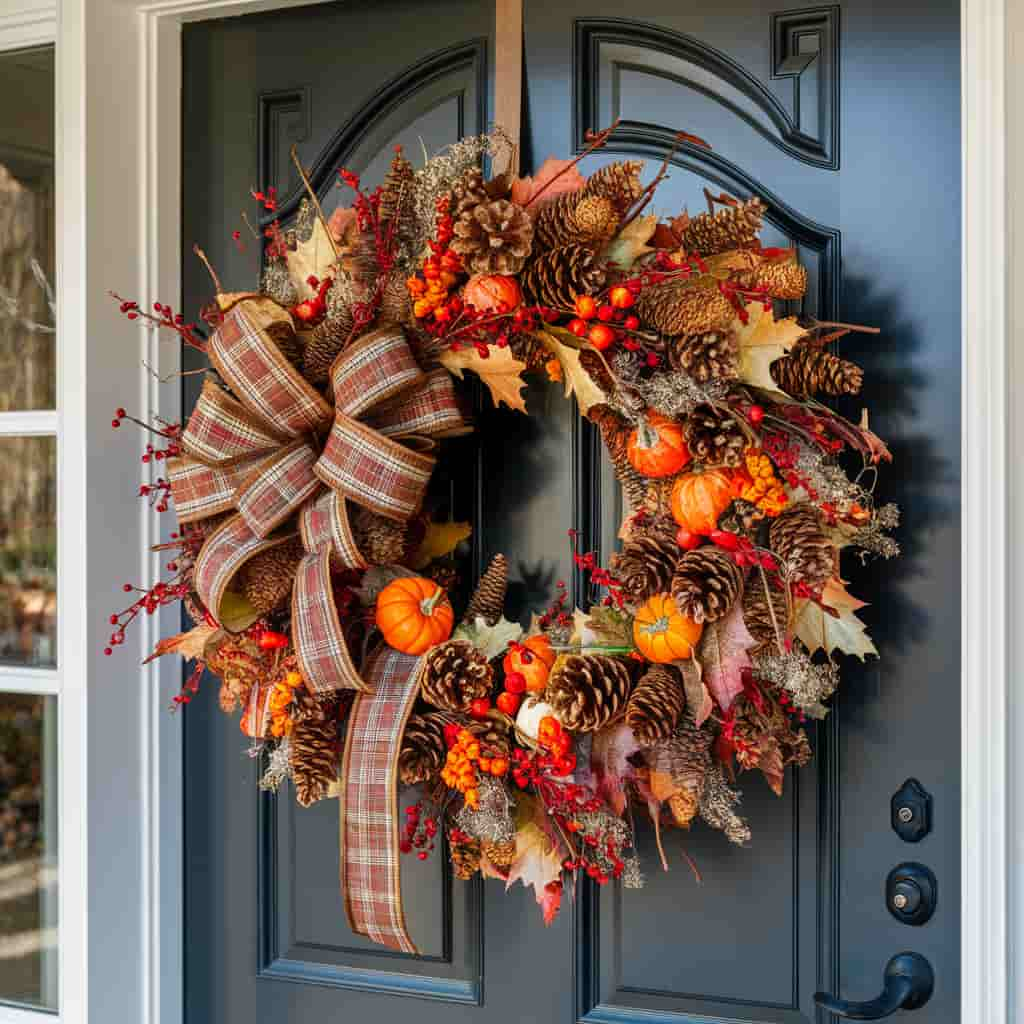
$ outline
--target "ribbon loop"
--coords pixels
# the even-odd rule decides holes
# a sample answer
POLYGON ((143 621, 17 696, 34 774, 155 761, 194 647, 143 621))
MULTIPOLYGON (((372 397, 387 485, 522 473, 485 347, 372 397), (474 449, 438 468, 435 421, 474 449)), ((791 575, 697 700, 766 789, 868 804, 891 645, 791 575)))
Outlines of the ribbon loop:
POLYGON ((336 410, 348 417, 357 418, 364 412, 419 383, 425 377, 412 353, 404 333, 398 327, 384 327, 371 332, 359 339, 337 357, 331 369, 331 378, 336 410))
POLYGON ((260 463, 240 484, 235 498, 237 507, 252 531, 259 537, 266 537, 300 508, 321 488, 314 471, 317 455, 310 445, 302 440, 281 449, 268 459, 260 463))
POLYGON ((235 464, 211 466, 188 456, 168 460, 167 471, 178 520, 182 523, 194 522, 232 509, 235 504, 235 495, 240 484, 264 458, 260 456, 235 464))
POLYGON ((182 436, 182 449, 197 461, 210 465, 226 466, 274 451, 289 439, 258 418, 211 380, 207 379, 182 436))

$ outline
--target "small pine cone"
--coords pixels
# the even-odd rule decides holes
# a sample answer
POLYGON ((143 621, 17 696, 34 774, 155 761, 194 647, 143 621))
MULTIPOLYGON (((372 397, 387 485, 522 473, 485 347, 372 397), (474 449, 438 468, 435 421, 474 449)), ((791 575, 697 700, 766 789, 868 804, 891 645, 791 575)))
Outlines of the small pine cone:
POLYGON ((444 711, 410 715, 404 732, 398 762, 399 778, 404 785, 414 785, 430 781, 439 776, 448 755, 444 732, 445 725, 455 721, 454 717, 444 711))
POLYGON ((321 695, 313 692, 304 684, 293 689, 291 703, 289 707, 291 716, 294 722, 303 722, 311 720, 324 721, 328 718, 337 718, 339 707, 338 699, 333 695, 321 695))
POLYGON ((477 167, 471 167, 465 171, 461 179, 456 182, 452 190, 453 203, 450 213, 456 219, 465 212, 472 209, 481 203, 487 202, 489 197, 485 189, 485 185, 482 171, 477 167))
POLYGON ((761 229, 765 207, 759 198, 755 197, 723 208, 714 213, 703 213, 692 219, 683 235, 682 246, 687 252, 703 256, 709 256, 736 249, 756 246, 761 229))
POLYGON ((788 611, 786 591, 778 589, 755 569, 745 585, 743 596, 743 617, 748 630, 761 648, 769 647, 777 648, 784 643, 788 632, 788 611))
POLYGON ((743 288, 765 291, 771 298, 782 300, 795 300, 803 297, 807 289, 807 272, 805 267, 793 261, 785 262, 763 262, 757 267, 739 272, 731 278, 743 288))
POLYGON ((575 192, 562 194, 542 208, 535 221, 535 243, 539 249, 555 249, 571 243, 588 245, 596 248, 606 243, 615 234, 619 221, 619 214, 613 201, 606 197, 575 192))
POLYGON ((371 565, 385 565, 401 562, 406 547, 406 532, 404 524, 382 517, 364 509, 360 509, 353 518, 353 533, 359 550, 371 565))
POLYGON ((379 218, 382 223, 395 221, 397 230, 400 234, 406 222, 413 214, 415 203, 414 187, 415 183, 415 173, 412 163, 404 157, 401 151, 397 150, 392 159, 390 167, 382 183, 379 210, 379 218))
POLYGON ((741 498, 736 498, 719 518, 719 529, 738 534, 756 543, 761 526, 766 518, 765 514, 756 504, 741 498))
POLYGON ((698 623, 712 623, 722 618, 741 594, 743 586, 743 571, 726 551, 713 546, 706 546, 686 552, 679 561, 671 585, 671 593, 680 612, 698 623))
POLYGON ((632 686, 630 667, 624 659, 603 655, 571 655, 566 657, 552 674, 548 684, 546 696, 564 727, 573 732, 593 732, 602 728, 623 711, 632 686))
POLYGON ((471 879, 479 869, 481 856, 481 841, 472 838, 464 842, 451 842, 451 859, 455 877, 465 881, 471 879))
POLYGON ((433 580, 449 594, 457 590, 460 583, 460 576, 458 570, 454 564, 442 561, 435 561, 429 568, 426 573, 429 578, 433 580))
POLYGON ((399 275, 392 275, 388 279, 382 291, 381 300, 377 315, 377 324, 403 324, 413 321, 411 297, 404 280, 399 275))
POLYGON ((598 427, 626 500, 631 508, 638 509, 645 505, 647 497, 647 482, 633 467, 627 457, 627 440, 632 428, 624 417, 607 405, 599 404, 589 409, 588 416, 598 427))
POLYGON ((647 325, 667 336, 694 335, 724 332, 729 328, 736 316, 736 311, 730 301, 714 283, 694 282, 683 279, 671 279, 666 282, 650 286, 640 292, 636 307, 638 315, 647 325))
POLYGON ((772 521, 769 532, 770 545, 773 552, 784 561, 797 580, 806 583, 811 589, 822 585, 834 574, 836 566, 836 550, 824 532, 821 513, 809 502, 792 505, 783 511, 772 521))
POLYGON ((694 460, 706 465, 737 467, 743 463, 745 449, 749 446, 746 436, 732 415, 708 404, 701 404, 695 408, 685 422, 684 432, 689 450, 694 460))
POLYGON ((606 283, 606 271, 597 261, 597 254, 594 250, 575 244, 569 244, 556 249, 542 250, 526 266, 520 278, 520 283, 527 299, 533 304, 566 309, 571 308, 579 295, 597 293, 606 283))
POLYGON ((480 203, 465 210, 455 222, 451 247, 461 258, 470 273, 511 275, 520 272, 531 250, 533 233, 533 223, 526 211, 509 200, 499 199, 480 203))
POLYGON ((490 757, 499 756, 508 757, 511 752, 511 740, 508 729, 502 721, 489 719, 481 721, 473 721, 466 727, 480 743, 482 755, 490 757))
POLYGON ((369 289, 374 287, 380 271, 380 264, 376 233, 373 229, 367 229, 359 232, 355 237, 345 261, 345 265, 355 282, 364 288, 369 289))
POLYGON ((311 717, 304 721, 296 723, 291 734, 290 758, 297 800, 301 806, 307 807, 326 796, 329 787, 338 777, 340 748, 337 715, 331 714, 321 719, 311 717))
POLYGON ((500 553, 494 556, 482 577, 466 609, 464 621, 471 624, 479 617, 483 617, 487 625, 493 625, 502 617, 507 589, 508 575, 507 559, 500 553))
POLYGON ((500 869, 508 869, 515 859, 516 849, 516 840, 512 840, 497 842, 484 840, 482 844, 482 852, 494 866, 500 869))
POLYGON ((619 213, 614 202, 609 197, 598 195, 587 195, 576 203, 573 215, 576 231, 576 240, 596 248, 605 244, 614 236, 619 224, 619 213))
POLYGON ((466 640, 450 640, 429 652, 421 681, 421 694, 427 702, 440 709, 449 711, 466 712, 474 699, 490 696, 493 673, 486 656, 466 640))
POLYGON ((283 259, 276 259, 268 262, 262 274, 260 285, 260 291, 286 308, 290 307, 298 303, 299 295, 288 271, 287 262, 283 259))
POLYGON ((680 827, 687 828, 699 810, 699 791, 685 789, 674 792, 668 799, 667 803, 675 823, 680 827))
POLYGON ((581 192, 583 197, 598 196, 612 200, 620 217, 642 196, 644 189, 639 176, 644 166, 642 161, 624 161, 611 164, 593 173, 587 180, 581 192))
POLYGON ((665 739, 674 732, 685 705, 685 698, 678 670, 668 665, 652 665, 639 680, 629 699, 626 709, 626 722, 639 742, 645 746, 651 746, 658 741, 665 739))
POLYGON ((622 550, 612 555, 609 568, 611 573, 621 584, 623 593, 630 603, 638 605, 653 595, 668 590, 681 551, 672 536, 654 535, 638 537, 627 542, 622 550))
POLYGON ((795 397, 810 397, 819 393, 836 396, 844 394, 858 394, 861 388, 864 373, 858 365, 842 359, 823 348, 801 341, 786 355, 774 360, 769 366, 771 377, 782 390, 795 397))
POLYGON ((302 372, 305 378, 311 383, 318 386, 326 383, 332 363, 342 349, 351 333, 354 322, 349 314, 349 319, 327 318, 315 327, 303 354, 302 372))
POLYGON ((700 384, 713 379, 729 380, 738 377, 738 345, 735 333, 730 331, 714 331, 702 334, 684 335, 673 339, 668 346, 669 363, 676 369, 683 371, 700 384))
POLYGON ((526 364, 527 370, 541 373, 552 356, 551 350, 533 334, 519 333, 510 338, 509 347, 515 358, 526 364))
POLYGON ((259 553, 245 563, 240 574, 241 586, 246 598, 259 613, 266 614, 283 605, 290 597, 297 568, 305 552, 300 538, 293 539, 259 553))
POLYGON ((294 366, 299 367, 303 366, 304 352, 304 343, 290 322, 277 321, 267 328, 267 332, 285 359, 294 366))

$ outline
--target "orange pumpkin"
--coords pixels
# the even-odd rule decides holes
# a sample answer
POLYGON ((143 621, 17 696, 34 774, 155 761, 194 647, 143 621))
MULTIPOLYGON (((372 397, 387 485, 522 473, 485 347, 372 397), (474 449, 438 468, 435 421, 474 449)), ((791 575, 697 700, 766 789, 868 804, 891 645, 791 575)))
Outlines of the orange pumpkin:
POLYGON ((503 662, 504 674, 519 673, 526 679, 526 692, 542 692, 546 687, 550 670, 556 658, 548 637, 544 635, 539 635, 528 638, 506 655, 503 662), (522 648, 529 652, 527 661, 522 648))
POLYGON ((649 411, 645 419, 630 435, 627 442, 627 456, 630 463, 637 472, 649 478, 657 478, 670 476, 680 471, 691 459, 681 424, 659 413, 649 411))
POLYGON ((478 311, 489 312, 510 312, 522 303, 522 293, 515 277, 493 274, 494 275, 475 275, 466 283, 463 293, 463 299, 466 304, 471 305, 478 311))
POLYGON ((650 662, 667 663, 691 657, 695 646, 700 638, 703 627, 679 611, 670 593, 663 593, 652 596, 638 611, 634 620, 633 635, 635 646, 650 662))
POLYGON ((733 499, 732 479, 728 473, 722 470, 706 470, 702 472, 689 473, 679 478, 673 486, 670 501, 671 510, 676 522, 694 534, 705 535, 716 529, 718 517, 728 508, 733 499))
POLYGON ((376 623, 389 646, 403 653, 414 655, 422 654, 431 647, 448 639, 451 634, 454 620, 454 612, 442 588, 435 581, 420 577, 403 577, 390 582, 378 595, 376 607, 376 623))

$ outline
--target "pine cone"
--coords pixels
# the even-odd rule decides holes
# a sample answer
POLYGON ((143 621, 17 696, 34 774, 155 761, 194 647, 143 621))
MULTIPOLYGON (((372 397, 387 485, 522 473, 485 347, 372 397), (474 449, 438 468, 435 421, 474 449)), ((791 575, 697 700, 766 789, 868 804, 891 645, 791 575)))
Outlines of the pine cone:
POLYGON ((575 244, 569 244, 556 249, 540 251, 525 268, 519 281, 527 300, 533 304, 566 309, 572 307, 578 295, 597 293, 605 285, 606 273, 602 266, 597 263, 597 254, 594 250, 575 244))
POLYGON ((495 555, 480 581, 466 609, 464 621, 472 625, 478 617, 483 617, 487 625, 493 625, 502 617, 507 589, 507 561, 504 555, 499 553, 495 555))
POLYGON ((371 565, 386 565, 401 562, 405 550, 406 532, 404 524, 380 516, 360 507, 352 522, 354 536, 359 550, 371 565))
POLYGON ((581 244, 597 248, 603 245, 613 237, 619 222, 619 215, 613 200, 599 195, 586 195, 580 192, 564 193, 542 208, 535 221, 535 243, 538 249, 555 249, 571 243, 581 244))
POLYGON ((695 726, 692 715, 684 718, 673 735, 657 744, 653 749, 653 766, 669 773, 673 781, 679 788, 669 801, 669 807, 676 824, 687 828, 699 810, 700 800, 706 777, 712 761, 710 754, 711 733, 695 726))
POLYGON ((703 213, 692 219, 683 235, 682 246, 688 253, 709 256, 736 249, 756 246, 762 226, 765 205, 755 197, 723 208, 714 213, 703 213))
POLYGON ((707 334, 713 332, 725 332, 736 318, 736 311, 731 303, 719 289, 717 283, 702 280, 695 282, 683 279, 671 279, 665 282, 647 287, 640 292, 636 305, 638 317, 654 329, 668 336, 707 334))
POLYGON ((380 324, 404 324, 413 321, 411 297, 408 291, 405 280, 400 275, 390 275, 381 293, 381 301, 377 314, 376 322, 380 324))
POLYGON ((482 171, 479 167, 471 167, 465 171, 462 177, 453 186, 452 193, 454 201, 451 211, 452 216, 456 219, 469 210, 494 198, 504 198, 502 194, 489 195, 482 171))
POLYGON ((784 643, 788 630, 788 612, 786 592, 775 587, 755 569, 745 585, 743 596, 743 617, 748 630, 762 648, 767 647, 778 648, 780 643, 784 643))
POLYGON ((482 842, 482 852, 494 866, 500 869, 508 869, 514 860, 516 852, 516 842, 514 839, 500 842, 486 841, 482 842))
POLYGON ((565 728, 573 732, 594 732, 604 727, 623 710, 629 695, 632 683, 630 668, 623 659, 604 655, 570 655, 553 671, 549 681, 546 696, 565 728))
POLYGON ((671 593, 680 612, 698 623, 712 623, 722 618, 741 594, 743 585, 743 571, 726 551, 713 546, 706 546, 686 552, 680 560, 671 584, 671 593))
POLYGON ((729 380, 738 377, 738 348, 736 334, 730 331, 680 336, 672 340, 668 346, 669 363, 675 368, 683 371, 700 384, 713 379, 729 380))
POLYGON ((493 673, 485 655, 466 640, 450 640, 431 651, 428 655, 421 682, 421 694, 427 702, 442 710, 466 712, 474 699, 490 696, 493 673))
POLYGON ((292 692, 292 699, 289 708, 291 717, 294 722, 303 722, 311 720, 324 721, 330 718, 337 719, 340 708, 339 699, 333 695, 321 695, 313 692, 305 684, 295 688, 292 692))
POLYGON ((283 605, 290 597, 297 568, 305 552, 301 540, 297 537, 257 554, 245 563, 239 575, 242 588, 246 598, 260 614, 265 614, 283 605))
POLYGON ((695 408, 684 424, 684 432, 689 450, 694 460, 706 465, 736 467, 743 463, 745 450, 748 445, 746 436, 732 415, 708 404, 702 404, 695 408))
POLYGON ((328 379, 330 367, 351 333, 353 322, 334 319, 324 319, 313 331, 303 354, 302 372, 305 378, 311 383, 318 386, 324 384, 328 379))
POLYGON ((295 724, 291 734, 290 758, 297 800, 301 806, 307 807, 326 796, 329 787, 338 778, 339 764, 339 732, 336 714, 329 714, 321 719, 311 717, 295 724))
POLYGON ((835 572, 835 549, 824 532, 821 515, 815 507, 807 502, 789 506, 772 521, 769 533, 771 549, 783 561, 798 580, 804 582, 811 588, 816 588, 826 582, 835 572))
POLYGON ((479 871, 481 855, 481 844, 479 840, 472 838, 464 842, 451 842, 451 858, 454 876, 462 880, 469 880, 479 871))
POLYGON ((641 508, 646 504, 648 486, 646 480, 636 471, 628 460, 627 443, 631 428, 627 420, 609 406, 600 404, 591 408, 588 412, 588 416, 598 427, 624 495, 629 506, 633 509, 641 508))
POLYGON ((552 357, 552 351, 533 334, 517 333, 510 341, 510 348, 515 358, 525 363, 529 371, 538 372, 543 372, 546 365, 552 357))
POLYGON ((627 542, 622 550, 612 555, 609 568, 613 576, 620 581, 624 595, 630 603, 638 605, 654 594, 661 593, 668 589, 680 554, 680 549, 673 538, 660 535, 636 537, 627 542))
POLYGON ((645 746, 651 746, 658 741, 665 739, 674 732, 685 705, 685 698, 678 670, 668 665, 652 665, 639 680, 629 699, 626 709, 626 722, 639 742, 645 746))
POLYGON ((400 150, 396 150, 389 169, 382 182, 379 209, 379 218, 382 223, 396 221, 396 231, 401 233, 406 222, 413 214, 415 203, 414 189, 415 173, 413 166, 404 156, 400 150))
POLYGON ((581 192, 581 196, 598 196, 609 199, 613 202, 619 215, 625 214, 628 210, 641 196, 644 190, 640 178, 644 166, 642 161, 621 161, 609 165, 593 173, 587 180, 581 192))
POLYGON ((795 300, 803 297, 807 289, 807 272, 805 267, 793 261, 781 262, 762 261, 758 266, 735 274, 731 279, 744 288, 764 291, 772 298, 782 300, 795 300))
POLYGON ((482 754, 489 757, 500 756, 508 757, 511 751, 511 741, 508 728, 502 722, 488 718, 482 721, 473 721, 466 727, 479 742, 482 754))
POLYGON ((462 257, 463 263, 469 272, 480 274, 496 273, 506 275, 516 274, 521 270, 531 250, 534 224, 525 210, 505 198, 479 203, 466 209, 455 222, 451 249, 462 257))
POLYGON ((819 393, 830 395, 857 394, 861 390, 863 371, 859 366, 805 341, 800 341, 788 354, 773 361, 769 366, 771 377, 782 390, 795 397, 809 397, 819 393))
POLYGON ((404 785, 414 785, 430 781, 439 776, 447 755, 447 748, 444 731, 445 725, 455 721, 453 716, 445 712, 431 712, 411 715, 405 729, 398 761, 399 777, 404 785))
POLYGON ((267 328, 267 333, 272 339, 278 349, 288 362, 297 367, 301 367, 303 363, 303 342, 290 322, 276 321, 267 328))

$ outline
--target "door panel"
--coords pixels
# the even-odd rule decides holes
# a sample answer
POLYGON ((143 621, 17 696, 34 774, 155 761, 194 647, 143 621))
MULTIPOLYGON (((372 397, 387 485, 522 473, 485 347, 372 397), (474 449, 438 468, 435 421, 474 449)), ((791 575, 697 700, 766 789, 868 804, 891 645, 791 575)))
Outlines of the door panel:
MULTIPOLYGON (((845 567, 883 660, 845 664, 842 697, 814 738, 815 764, 788 779, 781 801, 757 777, 740 780, 754 842, 742 850, 701 826, 667 844, 672 871, 661 873, 648 827, 639 826, 648 886, 640 891, 583 887, 550 929, 543 929, 531 892, 452 880, 439 859, 403 861, 403 891, 418 958, 383 950, 349 932, 337 891, 337 808, 330 801, 306 810, 258 791, 244 742, 210 701, 193 701, 186 714, 187 1016, 191 1024, 280 1019, 298 1024, 369 1012, 388 1022, 414 1012, 418 1020, 561 1021, 816 1021, 811 995, 818 987, 859 999, 878 994, 885 960, 904 948, 926 954, 936 970, 936 994, 915 1022, 953 1021, 958 1016, 959 740, 959 7, 951 0, 922 5, 905 0, 769 9, 754 0, 721 0, 712 7, 648 0, 628 10, 605 0, 525 0, 524 170, 582 148, 585 132, 622 119, 610 147, 583 163, 585 173, 626 154, 643 156, 651 176, 680 128, 707 138, 714 150, 681 145, 657 197, 656 213, 703 208, 703 188, 766 199, 766 244, 796 245, 811 277, 808 295, 792 313, 883 326, 884 335, 848 337, 843 352, 866 368, 863 401, 897 461, 881 479, 878 500, 899 502, 907 522, 898 563, 845 567), (924 861, 939 877, 940 909, 923 929, 901 926, 885 910, 882 887, 889 868, 908 858, 924 861), (935 830, 917 847, 905 846, 889 828, 889 798, 909 775, 919 778, 935 798, 935 830)), ((487 2, 387 0, 354 10, 340 3, 185 27, 185 241, 201 243, 230 287, 246 287, 257 274, 256 251, 239 252, 230 237, 248 187, 277 185, 286 220, 301 199, 288 150, 295 143, 328 212, 349 197, 331 185, 341 164, 377 183, 399 141, 411 157, 486 128, 492 104, 494 8, 487 2)), ((535 382, 528 391, 529 419, 476 397, 477 434, 451 445, 434 484, 434 499, 476 522, 472 559, 476 571, 499 549, 512 555, 510 603, 519 616, 548 602, 557 578, 571 579, 580 598, 564 532, 572 525, 607 559, 621 518, 621 498, 594 432, 555 387, 535 382)), ((202 269, 189 257, 184 263, 185 297, 192 309, 210 297, 202 269)))

